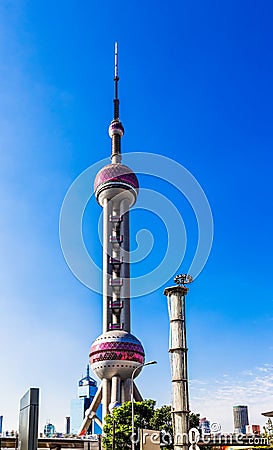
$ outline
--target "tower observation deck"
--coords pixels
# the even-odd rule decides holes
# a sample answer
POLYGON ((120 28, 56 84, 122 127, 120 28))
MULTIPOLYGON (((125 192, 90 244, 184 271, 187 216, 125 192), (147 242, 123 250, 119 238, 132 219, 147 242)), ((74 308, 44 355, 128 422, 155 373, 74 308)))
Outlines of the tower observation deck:
POLYGON ((124 129, 119 117, 118 77, 118 47, 116 42, 115 47, 114 94, 114 117, 109 127, 109 135, 112 141, 111 163, 102 168, 98 173, 95 179, 94 186, 95 195, 99 204, 103 209, 103 333, 92 344, 89 355, 92 370, 102 380, 99 389, 87 413, 78 434, 85 434, 92 419, 103 426, 96 414, 100 401, 102 404, 102 423, 106 414, 126 401, 130 401, 132 388, 136 400, 142 399, 135 385, 130 383, 133 372, 138 376, 145 361, 144 350, 139 340, 130 333, 130 250, 129 227, 129 211, 137 199, 139 185, 136 174, 128 167, 122 164, 121 140, 124 133, 124 129))

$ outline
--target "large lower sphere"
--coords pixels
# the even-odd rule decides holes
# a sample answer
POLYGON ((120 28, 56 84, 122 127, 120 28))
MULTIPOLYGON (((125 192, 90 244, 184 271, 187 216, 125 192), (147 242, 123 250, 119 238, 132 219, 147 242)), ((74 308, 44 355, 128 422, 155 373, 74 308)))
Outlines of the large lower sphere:
POLYGON ((105 378, 110 379, 114 376, 118 376, 122 379, 130 378, 136 368, 144 364, 145 360, 144 350, 139 340, 131 334, 124 331, 117 330, 113 331, 108 331, 97 338, 91 346, 89 357, 92 370, 100 379, 105 378))

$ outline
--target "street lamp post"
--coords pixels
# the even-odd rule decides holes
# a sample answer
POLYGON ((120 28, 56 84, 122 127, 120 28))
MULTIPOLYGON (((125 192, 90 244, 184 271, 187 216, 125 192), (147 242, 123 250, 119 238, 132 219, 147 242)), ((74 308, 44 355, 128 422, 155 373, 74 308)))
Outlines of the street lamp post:
POLYGON ((134 431, 134 389, 133 390, 134 384, 134 376, 136 371, 143 367, 148 365, 157 364, 157 361, 149 361, 149 362, 142 364, 141 364, 134 369, 132 373, 131 380, 131 409, 132 427, 132 433, 131 437, 132 445, 132 450, 135 450, 134 431))

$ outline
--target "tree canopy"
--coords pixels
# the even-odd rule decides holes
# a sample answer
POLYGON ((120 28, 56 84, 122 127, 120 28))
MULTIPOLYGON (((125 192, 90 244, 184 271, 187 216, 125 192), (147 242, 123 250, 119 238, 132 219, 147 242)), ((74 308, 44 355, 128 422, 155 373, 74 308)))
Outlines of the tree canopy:
MULTIPOLYGON (((103 446, 106 450, 112 450, 113 432, 114 431, 115 450, 130 450, 132 445, 131 440, 132 427, 131 418, 131 402, 125 402, 120 407, 113 410, 112 415, 108 414, 105 419, 103 446)), ((171 410, 171 406, 165 405, 158 408, 155 407, 156 403, 154 400, 149 399, 141 402, 134 402, 134 425, 136 433, 139 428, 143 428, 157 430, 167 433, 171 436, 171 442, 173 437, 171 410)), ((199 414, 191 413, 189 418, 190 428, 199 427, 199 414)), ((172 444, 165 446, 169 449, 172 448, 172 444)), ((135 448, 139 448, 137 444, 135 448)))

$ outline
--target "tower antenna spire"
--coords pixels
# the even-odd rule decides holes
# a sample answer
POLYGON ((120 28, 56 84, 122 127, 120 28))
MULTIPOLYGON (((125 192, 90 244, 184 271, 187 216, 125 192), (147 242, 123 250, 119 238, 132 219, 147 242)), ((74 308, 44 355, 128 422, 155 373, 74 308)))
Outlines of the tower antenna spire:
MULTIPOLYGON (((118 83, 119 79, 118 72, 118 44, 119 43, 115 42, 115 52, 114 69, 114 100, 118 100, 118 83)), ((119 114, 116 118, 115 112, 117 111, 114 111, 114 117, 116 120, 119 116, 119 114)), ((118 110, 117 112, 119 112, 118 110)))
POLYGON ((115 42, 114 63, 114 117, 109 127, 109 135, 112 140, 112 153, 111 157, 112 159, 112 163, 121 163, 121 138, 124 133, 124 129, 122 124, 119 118, 119 108, 118 87, 118 83, 119 79, 118 72, 118 44, 119 43, 115 42))

